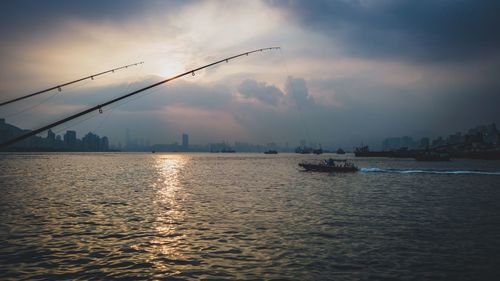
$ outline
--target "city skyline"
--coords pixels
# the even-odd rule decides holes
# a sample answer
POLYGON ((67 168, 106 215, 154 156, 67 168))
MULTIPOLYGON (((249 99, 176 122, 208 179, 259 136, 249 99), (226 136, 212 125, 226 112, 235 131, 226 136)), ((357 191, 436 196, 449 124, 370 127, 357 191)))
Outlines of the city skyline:
MULTIPOLYGON (((352 152, 364 146, 369 147, 373 150, 394 151, 401 149, 420 150, 425 150, 462 144, 469 144, 476 143, 476 149, 481 145, 486 145, 492 148, 500 146, 500 132, 494 123, 479 125, 449 134, 444 133, 437 136, 422 136, 415 138, 411 136, 396 136, 386 137, 377 144, 372 145, 363 143, 346 146, 329 146, 303 139, 297 144, 286 142, 282 144, 273 142, 267 143, 251 143, 239 140, 230 141, 226 140, 214 141, 206 143, 191 143, 189 133, 183 132, 179 137, 179 141, 168 141, 156 143, 144 138, 135 138, 129 128, 125 128, 125 142, 117 141, 113 142, 105 136, 101 137, 91 132, 86 133, 81 140, 77 138, 77 132, 73 130, 68 130, 63 134, 54 133, 52 130, 48 130, 45 136, 32 137, 12 147, 29 148, 42 151, 46 150, 73 151, 154 151, 177 152, 217 152, 223 150, 234 150, 238 152, 263 152, 269 150, 276 150, 282 152, 297 152, 297 148, 305 148, 316 149, 321 148, 326 152, 334 152, 338 149, 342 149, 348 152, 352 152)), ((4 119, 0 119, 0 141, 5 141, 15 135, 27 131, 7 123, 4 119)))
MULTIPOLYGON (((62 135, 62 132, 53 132, 50 128, 44 136, 32 136, 0 150, 3 151, 49 151, 92 152, 104 152, 111 151, 108 137, 105 136, 101 137, 98 135, 89 131, 80 139, 78 137, 78 133, 73 130, 66 130, 62 135)), ((5 142, 21 134, 28 132, 29 130, 19 128, 11 124, 7 123, 5 119, 0 118, 0 143, 5 142)))
MULTIPOLYGON (((329 150, 335 150, 339 148, 345 149, 349 151, 354 148, 366 145, 376 149, 386 150, 397 149, 402 147, 413 148, 418 148, 422 146, 421 143, 425 139, 433 146, 443 145, 447 143, 456 143, 463 139, 466 135, 473 135, 478 132, 493 130, 496 134, 497 130, 495 121, 484 125, 477 125, 471 128, 464 128, 460 130, 452 132, 442 132, 431 136, 427 135, 409 136, 397 136, 393 134, 382 138, 378 142, 371 143, 352 143, 347 146, 333 145, 326 145, 306 139, 301 139, 298 143, 293 143, 286 141, 282 143, 271 142, 267 143, 249 143, 244 140, 216 140, 205 143, 196 143, 193 145, 204 146, 219 143, 219 144, 244 143, 252 145, 258 145, 263 147, 263 149, 267 148, 278 147, 282 150, 292 151, 297 146, 323 147, 329 150)), ((184 132, 181 136, 175 136, 162 144, 177 145, 183 143, 185 135, 189 140, 189 134, 184 132), (175 139, 177 137, 180 142, 175 139)), ((497 134, 491 136, 487 139, 489 143, 497 143, 497 134)), ((140 139, 135 139, 135 143, 141 143, 149 145, 150 141, 147 139, 140 139)), ((126 128, 126 133, 131 139, 129 128, 126 128)), ((126 137, 124 143, 127 144, 126 137)))

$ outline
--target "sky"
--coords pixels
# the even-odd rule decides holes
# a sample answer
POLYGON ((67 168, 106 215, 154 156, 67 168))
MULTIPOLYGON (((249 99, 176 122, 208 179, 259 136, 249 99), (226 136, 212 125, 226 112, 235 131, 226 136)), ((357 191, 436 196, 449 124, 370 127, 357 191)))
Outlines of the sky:
POLYGON ((34 129, 97 104, 183 72, 235 54, 265 47, 280 46, 282 50, 259 53, 232 61, 168 83, 127 101, 54 129, 62 134, 67 129, 76 129, 80 138, 89 131, 110 137, 112 143, 124 142, 127 127, 132 137, 149 140, 151 144, 180 142, 182 133, 188 133, 192 144, 203 144, 222 141, 297 145, 302 139, 334 148, 339 146, 349 149, 362 143, 377 147, 385 137, 411 136, 415 138, 443 136, 479 125, 500 122, 500 19, 495 12, 500 10, 499 1, 429 0, 283 1, 142 1, 124 0, 102 1, 52 1, 21 0, 2 3, 0 18, 0 101, 6 100, 98 72, 141 61, 145 64, 84 82, 0 109, 0 117, 21 128, 34 129))

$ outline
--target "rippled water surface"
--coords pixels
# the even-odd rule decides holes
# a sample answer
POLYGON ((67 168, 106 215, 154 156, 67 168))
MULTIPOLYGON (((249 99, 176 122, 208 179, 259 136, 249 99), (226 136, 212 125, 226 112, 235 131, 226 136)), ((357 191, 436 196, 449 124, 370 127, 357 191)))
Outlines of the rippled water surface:
POLYGON ((31 279, 98 279, 218 279, 369 280, 498 280, 500 270, 500 161, 457 160, 446 163, 424 163, 406 159, 355 159, 362 172, 348 174, 329 174, 301 172, 296 165, 300 160, 314 157, 291 154, 268 155, 251 154, 0 154, 0 280, 31 279))

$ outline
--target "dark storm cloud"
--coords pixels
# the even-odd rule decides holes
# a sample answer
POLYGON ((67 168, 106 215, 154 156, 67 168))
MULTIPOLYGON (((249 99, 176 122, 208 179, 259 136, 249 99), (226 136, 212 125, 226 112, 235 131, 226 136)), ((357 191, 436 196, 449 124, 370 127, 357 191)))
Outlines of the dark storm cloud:
POLYGON ((306 107, 315 104, 314 99, 309 93, 305 80, 302 78, 297 78, 289 76, 285 84, 285 90, 287 93, 288 97, 292 102, 294 104, 299 108, 306 107))
POLYGON ((310 107, 315 105, 315 101, 313 97, 309 92, 306 82, 303 78, 288 76, 285 82, 285 94, 275 85, 269 84, 265 82, 248 79, 244 80, 238 87, 238 92, 244 97, 248 99, 254 99, 266 104, 277 106, 282 102, 286 106, 295 108, 293 109, 310 107))
POLYGON ((242 82, 238 88, 239 93, 243 95, 244 97, 249 98, 254 98, 262 102, 272 105, 277 105, 278 101, 284 96, 282 92, 276 86, 272 85, 268 85, 264 82, 259 82, 251 79, 247 79, 242 82))
POLYGON ((44 35, 46 31, 55 28, 61 24, 67 19, 75 19, 99 21, 125 21, 130 18, 141 14, 150 9, 150 7, 166 6, 170 9, 161 9, 165 13, 175 12, 180 6, 189 4, 192 1, 170 1, 166 3, 163 1, 145 1, 123 0, 108 1, 92 0, 78 1, 80 0, 67 0, 63 1, 49 0, 45 1, 33 0, 18 0, 16 1, 4 1, 0 10, 0 38, 8 39, 27 36, 44 35))
POLYGON ((331 37, 335 45, 340 46, 344 52, 351 55, 381 58, 393 57, 409 60, 460 60, 498 54, 500 49, 500 18, 498 14, 500 7, 500 1, 493 0, 471 1, 465 1, 445 0, 441 1, 425 0, 418 1, 408 0, 366 1, 284 1, 269 2, 279 7, 285 7, 290 13, 291 17, 311 30, 319 31, 331 37))

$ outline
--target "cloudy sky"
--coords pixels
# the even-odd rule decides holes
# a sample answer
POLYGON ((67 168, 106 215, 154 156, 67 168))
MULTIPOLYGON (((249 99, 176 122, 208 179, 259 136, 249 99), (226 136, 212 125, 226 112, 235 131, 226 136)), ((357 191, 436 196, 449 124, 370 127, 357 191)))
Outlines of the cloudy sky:
POLYGON ((264 143, 272 142, 295 145, 302 139, 332 147, 342 146, 349 149, 360 143, 379 144, 384 137, 408 135, 416 137, 442 135, 465 130, 476 125, 500 121, 500 19, 496 14, 500 9, 499 1, 426 0, 252 1, 96 1, 52 1, 20 0, 3 3, 0 12, 0 96, 2 101, 115 67, 142 61, 146 64, 72 86, 0 109, 0 116, 16 126, 31 129, 184 71, 242 52, 270 46, 281 46, 283 50, 260 53, 200 72, 147 92, 141 97, 105 109, 103 114, 95 114, 55 129, 62 132, 69 127, 77 130, 80 137, 90 130, 110 137, 113 143, 123 142, 128 127, 133 137, 149 139, 151 143, 170 143, 179 140, 183 132, 189 133, 192 143, 199 144, 218 141, 264 143))

